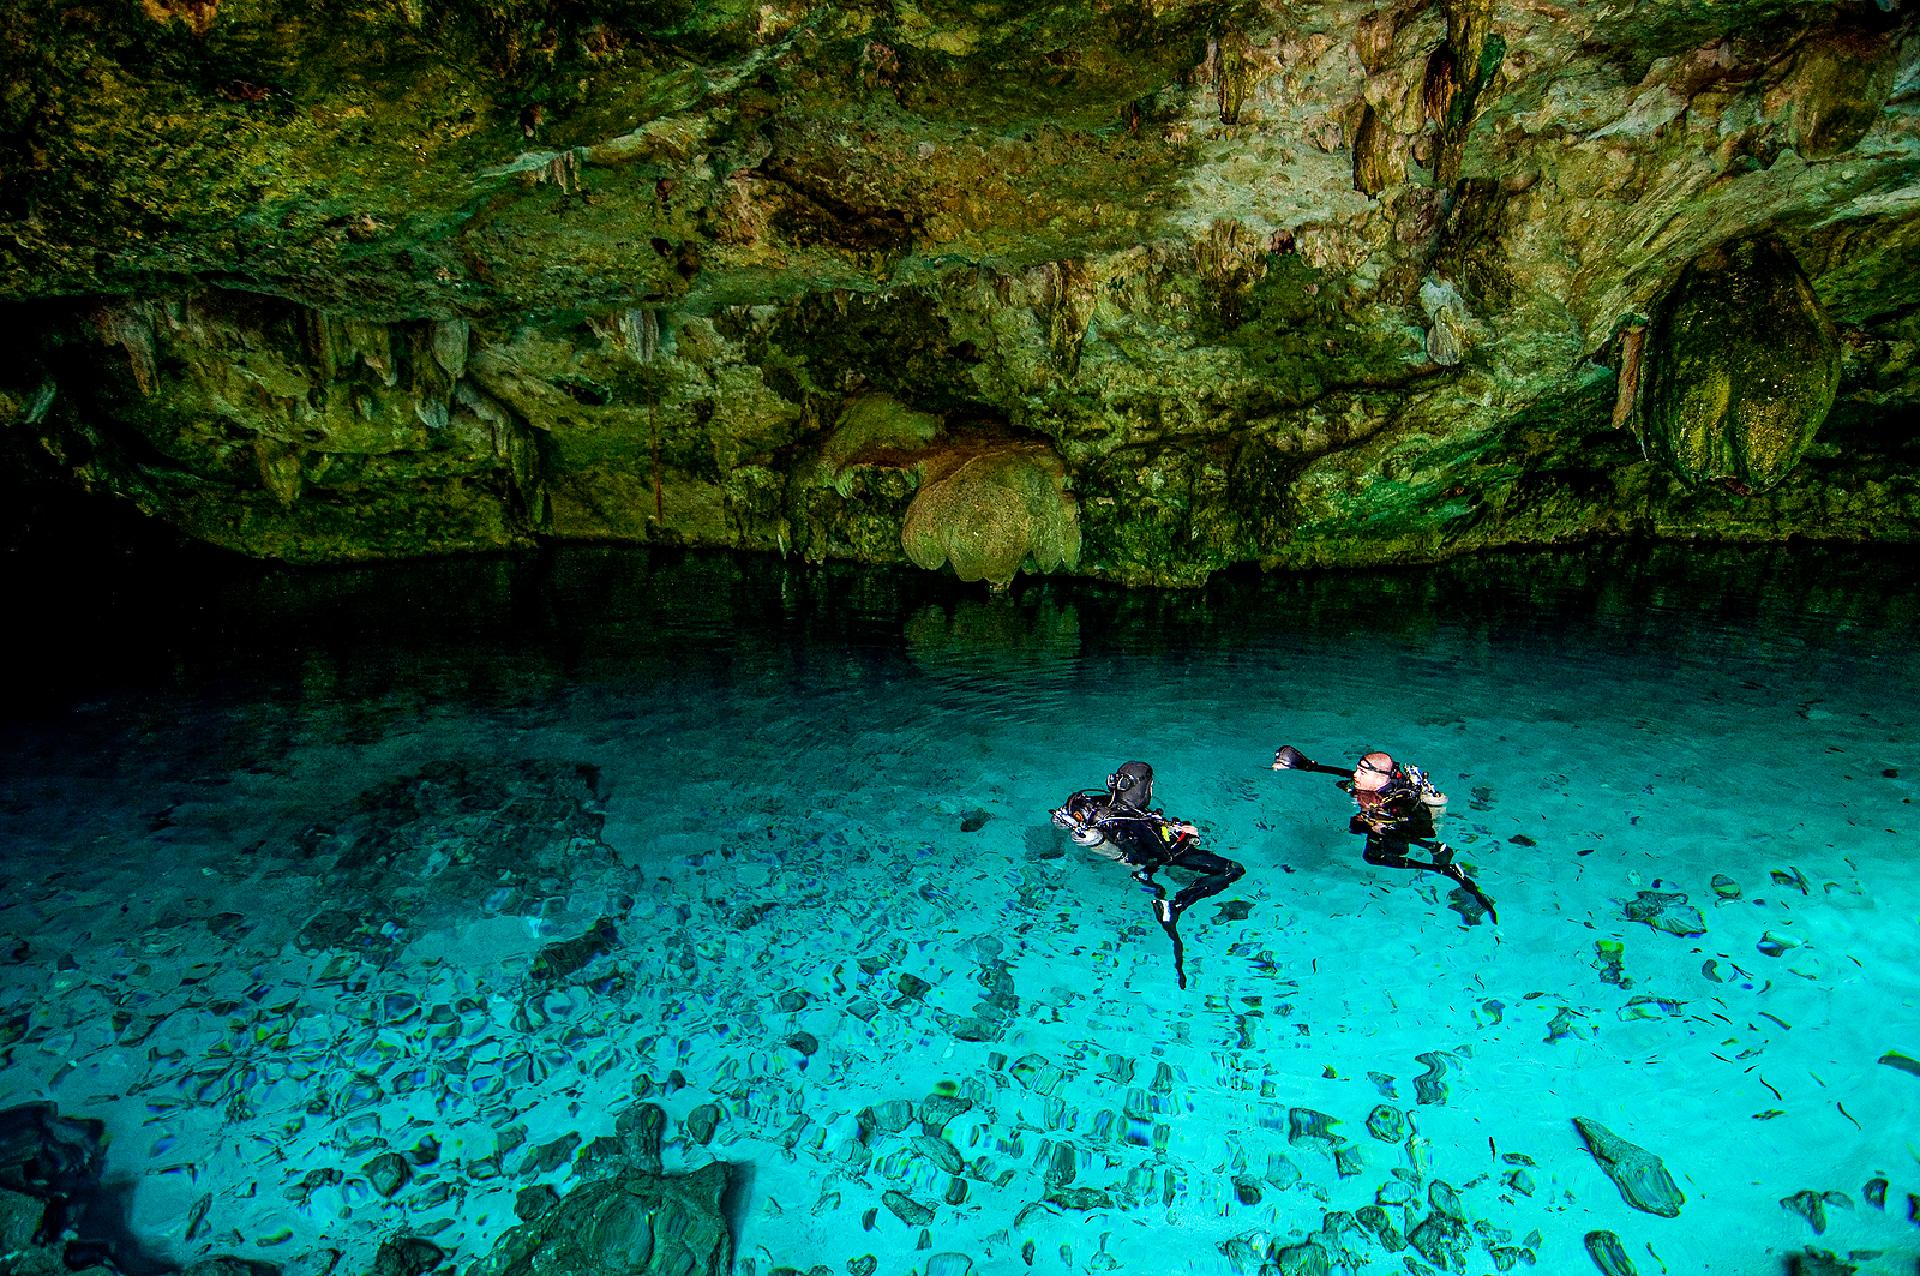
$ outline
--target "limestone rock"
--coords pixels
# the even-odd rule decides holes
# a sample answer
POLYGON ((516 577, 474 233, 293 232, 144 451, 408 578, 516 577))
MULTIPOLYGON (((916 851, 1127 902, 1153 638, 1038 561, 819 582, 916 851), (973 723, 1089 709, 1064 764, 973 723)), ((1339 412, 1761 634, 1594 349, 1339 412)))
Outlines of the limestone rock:
POLYGON ((388 1152, 374 1158, 363 1167, 362 1172, 366 1175, 376 1194, 383 1198, 392 1198, 410 1181, 412 1172, 406 1160, 397 1154, 388 1152))
POLYGON ((42 1197, 78 1195, 92 1191, 98 1185, 104 1158, 104 1126, 100 1121, 62 1116, 53 1104, 42 1102, 17 1106, 0 1111, 0 1188, 42 1197))
POLYGON ((17 1254, 29 1248, 40 1226, 46 1207, 45 1202, 12 1190, 0 1189, 0 1254, 17 1254))
POLYGON ((1628 1203, 1637 1209, 1666 1217, 1677 1217, 1686 1199, 1658 1156, 1620 1137, 1594 1120, 1576 1117, 1574 1122, 1589 1150, 1628 1203))
POLYGON ((909 506, 900 539, 909 559, 930 571, 950 562, 960 579, 1007 586, 1028 558, 1044 573, 1079 561, 1080 535, 1076 501, 1066 489, 1064 469, 1056 456, 1042 446, 1008 445, 970 454, 958 452, 922 462, 922 486, 909 506))
MULTIPOLYGON (((1478 548, 1640 534, 1688 539, 1920 539, 1920 488, 1903 424, 1920 395, 1912 346, 1911 13, 1899 4, 1801 5, 1725 0, 1705 25, 1682 4, 1623 20, 1604 3, 1516 19, 1479 0, 1424 7, 1121 5, 1065 0, 1043 20, 1004 5, 962 4, 880 21, 860 5, 380 4, 301 10, 200 0, 21 2, 0 55, 11 163, 0 169, 0 294, 21 337, 0 373, 0 412, 55 483, 120 500, 198 539, 274 560, 343 561, 598 540, 898 562, 904 509, 928 475, 911 458, 957 426, 1050 449, 1070 476, 1083 550, 1028 527, 1033 563, 1125 582, 1195 584, 1232 563, 1281 568, 1433 561, 1478 548), (1844 333, 1848 374, 1828 425, 1818 425, 1836 347, 1818 338, 1822 308, 1844 333), (1808 274, 1761 268, 1776 238, 1808 274)), ((1004 578, 1016 531, 990 526, 996 552, 961 551, 1004 578)))
POLYGON ((1604 1276, 1637 1276, 1636 1268, 1626 1253, 1617 1235, 1610 1231, 1597 1230, 1585 1234, 1585 1247, 1594 1264, 1604 1276))
POLYGON ((369 1276, 422 1276, 440 1266, 447 1255, 429 1239, 417 1236, 397 1236, 382 1242, 377 1251, 369 1276))
POLYGON ((616 1119, 616 1132, 626 1153, 636 1168, 655 1174, 661 1173, 661 1150, 666 1122, 665 1111, 653 1103, 641 1103, 622 1111, 616 1119))
POLYGON ((703 1147, 711 1141, 716 1131, 722 1115, 720 1107, 713 1103, 703 1103, 690 1110, 685 1121, 686 1137, 695 1144, 703 1147))
POLYGON ((536 979, 547 981, 563 980, 577 973, 597 958, 612 950, 618 942, 618 934, 612 919, 602 917, 585 934, 545 946, 534 959, 532 973, 536 979))
POLYGON ((1407 1233, 1408 1244, 1437 1267, 1450 1272, 1463 1272, 1466 1268, 1466 1257, 1473 1244, 1472 1233, 1463 1221, 1435 1209, 1407 1233))
POLYGON ((1331 1146, 1340 1142, 1340 1137, 1332 1128, 1340 1123, 1338 1119, 1319 1111, 1303 1107, 1292 1107, 1288 1113, 1289 1143, 1296 1144, 1305 1141, 1321 1141, 1331 1146))
POLYGON ((634 1170, 579 1186, 548 1211, 508 1232, 490 1253, 468 1268, 468 1276, 537 1276, 562 1271, 577 1276, 722 1276, 731 1269, 733 1241, 720 1205, 727 1185, 727 1167, 715 1162, 687 1176, 662 1176, 634 1170))
POLYGON ((1627 920, 1643 923, 1656 930, 1683 937, 1697 936, 1707 932, 1704 919, 1698 908, 1688 903, 1685 893, 1642 890, 1636 898, 1623 906, 1623 915, 1627 920))
POLYGON ((1275 1248, 1272 1255, 1274 1271, 1280 1276, 1331 1276, 1333 1269, 1326 1249, 1312 1240, 1275 1248))
POLYGON ((931 1209, 898 1190, 888 1190, 882 1194, 882 1202, 901 1222, 910 1226, 924 1226, 932 1221, 934 1215, 931 1209))
POLYGON ((1789 1276, 1852 1276, 1860 1270, 1856 1265, 1841 1258, 1833 1252, 1811 1248, 1789 1257, 1788 1262, 1789 1276))
POLYGON ((535 1221, 556 1206, 560 1199, 558 1192, 551 1185, 537 1185, 520 1189, 516 1194, 514 1204, 514 1215, 523 1222, 535 1221))
POLYGON ((1853 1208, 1852 1198, 1846 1194, 1835 1191, 1822 1192, 1811 1190, 1803 1190, 1780 1200, 1781 1207, 1805 1218, 1816 1234, 1823 1233, 1827 1224, 1829 1206, 1849 1210, 1853 1208))
POLYGON ((1387 1143, 1400 1143, 1405 1142, 1409 1129, 1405 1112, 1386 1104, 1379 1104, 1372 1110, 1367 1120, 1368 1131, 1374 1138, 1387 1143))
POLYGON ((822 479, 844 497, 852 495, 853 474, 860 467, 889 466, 896 469, 908 467, 919 452, 933 443, 943 427, 939 416, 912 409, 886 393, 869 392, 851 401, 821 447, 818 463, 822 479))
POLYGON ((1763 491, 1777 484, 1794 467, 1828 415, 1840 381, 1840 349, 1833 326, 1792 253, 1778 239, 1740 239, 1707 252, 1688 265, 1666 297, 1651 333, 1646 402, 1649 441, 1678 476, 1691 485, 1722 483, 1740 491, 1763 491))
POLYGON ((1448 1101, 1451 1090, 1446 1079, 1458 1062, 1455 1052, 1431 1051, 1421 1053, 1415 1056, 1418 1061, 1426 1065, 1426 1070, 1414 1079, 1416 1103, 1445 1105, 1448 1101))

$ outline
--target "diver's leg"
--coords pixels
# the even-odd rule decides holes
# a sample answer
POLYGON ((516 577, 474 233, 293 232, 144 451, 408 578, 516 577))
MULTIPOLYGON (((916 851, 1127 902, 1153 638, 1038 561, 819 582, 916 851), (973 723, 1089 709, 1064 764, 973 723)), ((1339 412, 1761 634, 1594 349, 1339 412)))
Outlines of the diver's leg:
POLYGON ((1362 859, 1369 864, 1406 869, 1434 871, 1450 877, 1455 875, 1450 867, 1452 855, 1448 849, 1444 856, 1437 855, 1434 862, 1411 859, 1406 853, 1412 843, 1404 840, 1375 837, 1368 838, 1362 859))
POLYGON ((1153 875, 1169 861, 1156 860, 1144 863, 1128 861, 1133 869, 1132 878, 1153 896, 1152 905, 1156 918, 1163 926, 1167 925, 1177 916, 1168 900, 1165 887, 1153 875))
POLYGON ((1196 846, 1190 846, 1175 853, 1170 862, 1175 866, 1202 874, 1200 878, 1179 891, 1171 905, 1171 911, 1176 916, 1198 901, 1220 892, 1244 875, 1244 866, 1237 862, 1201 849, 1196 846))
POLYGON ((1437 840, 1418 840, 1417 844, 1430 850, 1434 859, 1434 869, 1461 887, 1483 907, 1491 919, 1497 923, 1498 919, 1494 902, 1467 874, 1455 861, 1455 853, 1453 848, 1437 840))

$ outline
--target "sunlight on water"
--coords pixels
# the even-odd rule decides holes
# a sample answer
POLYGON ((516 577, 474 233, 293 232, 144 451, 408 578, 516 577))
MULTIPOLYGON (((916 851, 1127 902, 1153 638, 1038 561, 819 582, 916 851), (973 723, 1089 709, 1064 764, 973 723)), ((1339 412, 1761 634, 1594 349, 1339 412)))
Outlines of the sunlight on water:
POLYGON ((643 1099, 666 1111, 665 1170, 734 1165, 737 1270, 909 1273, 1593 1270, 1603 1231, 1641 1272, 1774 1273, 1814 1248, 1875 1274, 1914 1270, 1920 1186, 1920 879, 1911 845, 1920 777, 1920 582, 1875 560, 1775 553, 1526 556, 1403 574, 1230 581, 1186 595, 1043 583, 997 599, 916 576, 583 551, 548 565, 505 562, 227 582, 123 660, 49 643, 49 680, 9 718, 0 788, 6 1048, 0 1106, 43 1100, 108 1123, 110 1176, 127 1181, 131 1229, 155 1266, 226 1253, 280 1263, 328 1247, 354 1272, 393 1234, 429 1236, 462 1269, 513 1225, 516 1193, 580 1181, 575 1157, 643 1099), (1156 799, 1249 872, 1184 918, 1188 989, 1176 988, 1165 936, 1124 868, 1071 845, 1045 812, 1131 757, 1156 767, 1156 799), (1269 768, 1279 743, 1340 764, 1373 747, 1427 767, 1452 800, 1441 831, 1500 908, 1491 925, 1444 879, 1365 865, 1331 779, 1269 768), (1633 1205, 1574 1121, 1617 1137, 1615 1175, 1682 1197, 1672 1218, 1633 1205), (382 1196, 366 1168, 386 1151, 408 1154, 407 1181, 382 1196))

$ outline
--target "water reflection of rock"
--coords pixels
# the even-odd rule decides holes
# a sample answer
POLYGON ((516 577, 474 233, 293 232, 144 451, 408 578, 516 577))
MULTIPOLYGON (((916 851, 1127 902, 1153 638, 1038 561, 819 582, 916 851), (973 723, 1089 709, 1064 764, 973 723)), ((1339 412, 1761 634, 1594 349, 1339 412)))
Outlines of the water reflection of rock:
POLYGON ((1056 682, 1069 677, 1080 654, 1081 641, 1078 611, 1072 603, 1031 595, 1020 598, 1001 596, 978 599, 961 598, 923 606, 908 617, 903 628, 908 656, 919 669, 933 677, 986 680, 1009 685, 1056 682))

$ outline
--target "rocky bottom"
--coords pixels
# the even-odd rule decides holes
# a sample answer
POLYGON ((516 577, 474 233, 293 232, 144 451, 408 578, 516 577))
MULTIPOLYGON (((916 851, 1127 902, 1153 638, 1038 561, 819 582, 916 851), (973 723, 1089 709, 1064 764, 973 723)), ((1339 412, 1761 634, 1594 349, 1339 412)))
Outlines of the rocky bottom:
POLYGON ((1920 1250, 1920 1173, 1904 1133, 1920 1126, 1920 882, 1911 869, 1920 658, 1908 636, 1814 626, 1790 633, 1689 619, 1636 636, 1538 617, 1510 632, 1446 624, 1366 635, 1368 663, 1343 625, 1254 641, 1081 645, 1064 626, 968 636, 934 615, 866 646, 695 633, 644 660, 588 642, 557 679, 478 656, 364 655, 296 685, 212 684, 93 698, 56 719, 8 728, 0 800, 8 888, 0 899, 0 1236, 11 1271, 279 1268, 290 1276, 619 1272, 945 1276, 1007 1272, 1911 1272, 1920 1250), (1159 800, 1248 875, 1184 917, 1185 992, 1146 894, 1048 824, 1046 809, 1133 756, 1155 763, 1159 800), (1280 742, 1338 760, 1372 745, 1426 766, 1452 800, 1441 830, 1498 906, 1497 924, 1447 879, 1364 865, 1331 781, 1267 768, 1280 742))

